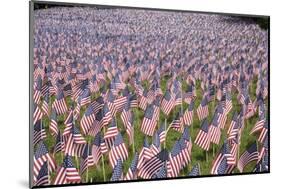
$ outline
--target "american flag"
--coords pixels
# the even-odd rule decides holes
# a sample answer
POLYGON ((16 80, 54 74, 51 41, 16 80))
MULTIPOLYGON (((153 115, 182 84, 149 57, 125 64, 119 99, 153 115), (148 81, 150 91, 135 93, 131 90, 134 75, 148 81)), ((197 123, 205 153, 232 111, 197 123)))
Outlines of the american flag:
POLYGON ((117 112, 116 106, 114 102, 116 98, 112 92, 113 91, 109 91, 108 95, 107 104, 109 109, 112 116, 116 116, 115 115, 117 112))
POLYGON ((268 131, 268 122, 267 120, 261 130, 258 140, 259 142, 263 143, 266 138, 268 131))
POLYGON ((152 105, 154 104, 149 104, 151 105, 148 105, 145 111, 145 112, 141 127, 141 131, 145 134, 151 136, 153 136, 154 131, 157 124, 155 109, 156 108, 152 105))
POLYGON ((169 128, 172 128, 177 131, 182 133, 183 131, 184 124, 183 121, 183 116, 180 110, 179 112, 176 113, 178 114, 176 114, 174 119, 170 125, 169 128))
POLYGON ((163 123, 157 131, 157 133, 160 139, 160 143, 163 143, 165 141, 166 137, 165 125, 164 127, 163 123))
POLYGON ((145 137, 144 140, 143 147, 140 153, 139 157, 138 166, 137 164, 137 169, 140 169, 146 161, 150 159, 152 157, 151 152, 148 141, 147 137, 145 137))
POLYGON ((64 96, 67 96, 65 97, 70 96, 72 95, 72 88, 70 83, 66 85, 65 85, 63 89, 64 93, 64 96))
POLYGON ((266 121, 265 114, 264 113, 259 116, 259 120, 257 121, 255 125, 250 132, 250 134, 252 134, 263 129, 264 125, 266 121))
POLYGON ((201 121, 206 118, 207 118, 208 114, 209 114, 208 109, 208 103, 207 96, 205 95, 202 100, 198 108, 197 109, 197 114, 200 121, 201 121))
POLYGON ((147 161, 144 164, 139 171, 139 172, 138 176, 144 179, 148 179, 152 178, 154 174, 158 172, 161 168, 167 161, 169 157, 169 156, 168 152, 164 149, 158 154, 147 161))
POLYGON ((230 146, 230 155, 227 160, 228 160, 228 164, 229 164, 227 171, 228 174, 230 174, 233 170, 235 167, 237 163, 237 158, 240 145, 240 137, 238 133, 235 138, 235 139, 228 141, 228 142, 230 146))
POLYGON ((157 155, 160 151, 160 146, 161 148, 160 143, 160 139, 158 134, 156 133, 155 132, 153 139, 152 145, 150 147, 151 156, 153 156, 157 155))
POLYGON ((168 162, 167 169, 168 177, 177 177, 182 167, 182 161, 183 161, 181 153, 181 145, 179 141, 176 141, 174 145, 170 155, 169 158, 169 164, 168 162))
POLYGON ((123 179, 122 164, 122 160, 120 159, 119 158, 116 162, 115 167, 114 165, 112 176, 110 180, 111 181, 119 181, 123 179))
POLYGON ((33 140, 33 144, 35 145, 39 142, 46 138, 47 136, 46 132, 42 125, 42 120, 38 120, 35 124, 34 127, 33 140))
POLYGON ((209 150, 210 144, 210 138, 209 127, 207 119, 204 119, 203 121, 200 129, 195 140, 195 144, 196 144, 203 149, 207 151, 209 150))
POLYGON ((57 114, 60 115, 66 113, 68 109, 67 107, 66 100, 65 102, 63 91, 60 90, 58 93, 56 98, 52 106, 52 108, 56 110, 57 114))
POLYGON ((39 171, 38 175, 36 179, 36 182, 33 184, 36 186, 40 186, 49 185, 50 183, 48 171, 48 166, 47 162, 44 162, 44 163, 39 171))
POLYGON ((261 151, 260 149, 259 156, 259 160, 258 161, 262 160, 268 151, 268 142, 269 138, 268 140, 268 135, 267 135, 263 143, 262 144, 261 151))
POLYGON ((57 119, 56 111, 52 110, 52 113, 50 119, 50 130, 53 136, 54 135, 58 135, 59 130, 58 126, 57 119))
POLYGON ((49 95, 46 95, 44 98, 42 105, 42 109, 45 115, 49 116, 49 95))
POLYGON ((56 137, 56 142, 54 148, 54 153, 56 153, 66 150, 64 148, 64 144, 61 133, 60 132, 59 130, 58 133, 56 137))
POLYGON ((187 175, 190 176, 200 176, 201 174, 199 163, 198 163, 193 166, 191 172, 187 175))
POLYGON ((100 132, 98 132, 95 137, 93 141, 92 142, 92 152, 93 160, 94 164, 98 164, 99 161, 102 155, 107 152, 107 148, 105 144, 104 140, 100 132))
POLYGON ((211 169, 211 174, 225 174, 229 165, 234 163, 231 155, 230 153, 230 149, 227 141, 225 141, 219 153, 215 159, 213 163, 213 165, 211 169), (226 160, 226 164, 225 166, 225 162, 226 160))
POLYGON ((83 134, 87 134, 95 119, 94 108, 92 105, 89 105, 86 110, 82 118, 81 119, 80 124, 83 134))
POLYGON ((91 96, 90 89, 86 88, 83 92, 79 98, 80 98, 80 103, 81 107, 83 106, 87 106, 86 105, 91 103, 91 96))
POLYGON ((119 134, 115 137, 115 140, 110 152, 109 153, 109 160, 112 167, 115 167, 117 163, 117 160, 120 159, 122 160, 122 162, 126 160, 128 157, 128 151, 126 146, 123 140, 121 133, 117 133, 119 134))
POLYGON ((238 129, 237 125, 239 124, 239 116, 237 112, 235 111, 232 116, 232 119, 229 127, 227 133, 228 135, 232 135, 236 136, 234 135, 238 132, 237 128, 238 129))
POLYGON ((210 138, 210 142, 211 142, 215 144, 219 144, 221 135, 221 130, 219 126, 218 119, 219 116, 218 113, 215 113, 212 121, 210 127, 209 125, 210 138))
POLYGON ((224 127, 226 123, 227 119, 227 115, 225 109, 223 107, 222 103, 220 102, 217 107, 215 113, 219 114, 218 115, 218 122, 219 128, 224 129, 224 127))
POLYGON ((70 156, 68 155, 65 156, 62 166, 59 169, 54 182, 54 185, 67 184, 79 183, 81 182, 81 178, 78 171, 77 170, 74 165, 70 156))
POLYGON ((161 108, 163 112, 167 115, 169 115, 169 114, 175 105, 175 98, 173 94, 171 94, 171 93, 168 89, 165 93, 163 100, 162 98, 161 108))
POLYGON ((227 92, 222 98, 223 104, 225 111, 226 115, 227 114, 231 111, 232 107, 233 107, 232 102, 231 94, 227 92))
POLYGON ((185 112, 183 116, 183 121, 185 125, 191 126, 191 125, 193 122, 193 113, 194 105, 194 101, 191 101, 188 108, 185 112))
POLYGON ((38 104, 40 103, 41 95, 42 80, 41 77, 38 77, 34 84, 34 92, 33 97, 34 103, 38 104))
POLYGON ((182 136, 179 141, 181 148, 180 157, 181 155, 182 161, 182 167, 185 167, 190 161, 191 163, 191 154, 192 144, 190 138, 188 139, 190 140, 186 140, 185 137, 182 136))
POLYGON ((167 178, 167 166, 165 162, 158 172, 155 173, 152 177, 152 179, 167 178))
POLYGON ((147 94, 148 96, 148 91, 145 89, 141 96, 139 96, 139 107, 143 110, 145 110, 147 107, 148 101, 147 94))
POLYGON ((80 165, 80 173, 83 174, 87 169, 89 167, 93 165, 94 165, 94 159, 92 153, 92 148, 90 148, 89 144, 86 144, 86 145, 83 152, 81 157, 82 159, 80 165))
POLYGON ((116 123, 115 119, 113 119, 111 123, 108 127, 106 133, 105 131, 104 137, 106 144, 108 148, 112 148, 110 147, 112 146, 114 142, 116 137, 119 133, 116 123))
POLYGON ((36 182, 39 174, 40 169, 41 169, 45 161, 46 162, 47 162, 49 166, 48 166, 50 171, 54 171, 56 168, 55 160, 51 157, 45 144, 41 141, 38 145, 36 150, 34 154, 33 170, 34 182, 36 182))
POLYGON ((33 124, 35 125, 37 121, 42 119, 43 115, 43 113, 40 108, 37 104, 34 104, 34 108, 33 119, 33 124))
POLYGON ((244 167, 248 164, 253 161, 257 161, 259 157, 259 152, 257 150, 257 144, 256 142, 252 144, 241 156, 238 161, 237 166, 237 167, 240 172, 243 172, 244 167))
POLYGON ((82 155, 82 151, 83 153, 85 147, 86 141, 82 135, 81 134, 79 130, 76 126, 72 126, 70 134, 66 142, 65 150, 65 154, 71 155, 72 156, 76 156, 80 157, 82 155))
POLYGON ((139 154, 136 152, 133 159, 131 164, 125 177, 124 180, 133 180, 137 178, 137 166, 139 158, 139 154))
POLYGON ((131 103, 127 102, 121 114, 121 118, 125 126, 126 132, 128 134, 129 138, 129 142, 131 145, 134 139, 133 122, 133 114, 130 108, 130 104, 131 103))
POLYGON ((194 85, 188 85, 187 90, 187 91, 184 96, 184 101, 189 104, 193 102, 196 98, 196 93, 194 85))

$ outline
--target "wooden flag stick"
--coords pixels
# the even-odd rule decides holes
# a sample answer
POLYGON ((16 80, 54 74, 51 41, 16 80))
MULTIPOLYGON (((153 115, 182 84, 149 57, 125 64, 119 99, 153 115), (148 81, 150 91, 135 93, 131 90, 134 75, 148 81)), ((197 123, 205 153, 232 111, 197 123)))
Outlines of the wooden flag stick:
MULTIPOLYGON (((106 180, 105 171, 104 158, 104 154, 102 154, 102 163, 103 171, 104 183, 106 180)), ((103 127, 103 132, 105 135, 105 130, 103 127)))
POLYGON ((164 145, 164 149, 166 149, 166 145, 167 135, 167 118, 165 116, 165 138, 164 145))
MULTIPOLYGON (((89 170, 88 166, 87 164, 86 175, 86 182, 88 182, 88 180, 89 176, 88 178, 89 170)), ((89 156, 89 146, 91 145, 88 145, 88 147, 87 151, 88 149, 87 154, 87 159, 89 156)))

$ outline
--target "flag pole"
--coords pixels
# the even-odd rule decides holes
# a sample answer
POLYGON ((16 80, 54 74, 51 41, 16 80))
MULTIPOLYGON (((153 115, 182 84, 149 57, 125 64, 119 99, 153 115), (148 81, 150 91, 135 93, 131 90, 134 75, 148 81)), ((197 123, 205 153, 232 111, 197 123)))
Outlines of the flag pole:
POLYGON ((48 178, 48 184, 50 184, 50 177, 49 164, 49 159, 47 159, 47 164, 48 178))
MULTIPOLYGON (((89 169, 87 164, 86 177, 86 182, 88 182, 88 178, 90 177, 88 177, 89 169)), ((90 145, 88 143, 87 155, 87 159, 88 159, 89 155, 89 147, 90 145)), ((88 165, 88 162, 87 163, 88 165)), ((87 161, 88 161, 88 160, 87 160, 87 161)))
POLYGON ((166 145, 167 133, 167 118, 165 116, 165 138, 164 145, 164 149, 166 149, 166 145))

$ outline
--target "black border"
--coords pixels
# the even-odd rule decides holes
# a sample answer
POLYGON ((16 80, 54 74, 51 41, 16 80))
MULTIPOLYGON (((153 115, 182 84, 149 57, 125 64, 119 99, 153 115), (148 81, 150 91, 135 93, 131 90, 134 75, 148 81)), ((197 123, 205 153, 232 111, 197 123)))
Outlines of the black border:
POLYGON ((210 12, 200 11, 185 10, 165 9, 160 8, 138 7, 113 5, 90 4, 86 3, 54 2, 56 1, 38 1, 31 0, 29 3, 29 63, 30 61, 29 70, 29 145, 29 180, 29 188, 52 188, 57 187, 78 186, 93 185, 108 184, 125 183, 144 182, 166 180, 174 180, 196 178, 220 177, 229 176, 252 175, 266 174, 270 173, 270 16, 268 15, 241 14, 235 13, 210 12), (31 72, 33 65, 33 21, 34 5, 37 4, 53 5, 64 6, 73 6, 88 7, 111 8, 136 9, 141 10, 163 11, 176 12, 185 12, 203 14, 218 14, 216 15, 239 16, 253 18, 264 18, 268 19, 268 121, 269 125, 268 130, 268 139, 269 137, 268 146, 268 171, 264 172, 255 173, 251 172, 241 173, 223 174, 219 175, 211 175, 189 176, 183 176, 172 178, 146 179, 142 179, 123 181, 112 181, 89 183, 67 184, 59 185, 37 186, 32 186, 32 182, 31 182, 33 178, 32 174, 33 166, 33 151, 31 147, 33 135, 32 137, 33 129, 32 131, 33 115, 33 105, 32 101, 33 87, 32 83, 33 78, 31 72))

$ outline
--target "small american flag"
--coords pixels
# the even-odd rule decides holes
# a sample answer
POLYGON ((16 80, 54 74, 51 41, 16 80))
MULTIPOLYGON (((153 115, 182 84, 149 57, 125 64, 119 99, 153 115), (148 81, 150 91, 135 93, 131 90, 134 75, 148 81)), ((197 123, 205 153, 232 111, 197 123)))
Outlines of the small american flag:
POLYGON ((138 163, 137 168, 140 169, 146 161, 150 159, 152 155, 151 156, 151 152, 150 150, 148 140, 146 136, 144 139, 143 147, 141 151, 139 156, 139 160, 138 163))
POLYGON ((52 106, 52 108, 56 110, 57 114, 60 115, 66 113, 68 109, 67 107, 66 100, 65 102, 63 91, 60 90, 58 93, 56 98, 52 106))
POLYGON ((82 158, 80 165, 80 173, 83 174, 87 169, 89 167, 93 165, 94 165, 94 160, 92 154, 92 148, 89 148, 91 147, 87 144, 84 149, 84 153, 83 151, 81 158, 82 158))
POLYGON ((237 167, 240 172, 243 172, 244 167, 249 163, 253 161, 254 161, 258 160, 259 156, 259 152, 257 150, 257 143, 253 143, 241 156, 239 160, 238 159, 237 167))
POLYGON ((83 134, 88 134, 88 132, 93 123, 95 119, 94 108, 92 105, 89 105, 86 110, 82 118, 81 119, 80 124, 83 134))
POLYGON ((193 166, 191 172, 187 175, 190 176, 200 176, 201 175, 200 166, 199 168, 199 163, 198 163, 193 166))
POLYGON ((111 177, 110 181, 119 181, 123 179, 122 164, 122 160, 120 159, 119 158, 116 162, 116 164, 113 169, 112 177, 111 177))
POLYGON ((80 183, 81 182, 81 178, 78 171, 77 170, 73 164, 71 157, 68 155, 66 155, 64 159, 63 164, 59 169, 56 177, 54 183, 55 185, 66 184, 80 183))
POLYGON ((110 152, 109 153, 109 159, 110 163, 113 168, 116 166, 118 158, 119 159, 121 159, 123 163, 128 157, 128 151, 126 146, 123 140, 121 133, 117 133, 119 134, 115 137, 115 140, 110 152))
POLYGON ((41 141, 38 145, 34 155, 34 166, 33 164, 34 182, 38 181, 37 180, 37 178, 39 174, 39 172, 42 167, 44 163, 44 162, 48 162, 50 171, 54 171, 56 168, 55 160, 51 157, 49 153, 45 144, 41 141))
POLYGON ((37 104, 34 104, 34 108, 33 119, 33 124, 35 125, 37 121, 42 119, 43 115, 43 113, 37 104))
POLYGON ((137 178, 137 173, 136 175, 137 170, 137 166, 139 158, 139 156, 137 152, 136 152, 133 159, 131 164, 125 177, 124 180, 132 180, 137 178))
POLYGON ((208 114, 209 114, 208 109, 208 103, 207 96, 205 95, 202 100, 198 108, 197 109, 197 114, 200 121, 201 121, 206 118, 207 118, 208 114))
POLYGON ((157 133, 160 139, 160 143, 163 143, 165 141, 166 137, 165 125, 164 127, 163 123, 157 131, 157 133))
POLYGON ((33 144, 35 145, 39 142, 46 138, 47 136, 46 132, 42 125, 42 120, 38 120, 35 124, 34 127, 33 140, 33 144))
POLYGON ((164 97, 161 104, 161 108, 163 112, 167 115, 169 115, 169 114, 175 105, 175 98, 173 94, 171 94, 171 93, 168 89, 165 93, 164 97))
POLYGON ((213 119, 209 128, 210 136, 210 141, 215 144, 219 144, 221 135, 221 129, 219 128, 218 117, 219 117, 218 113, 215 113, 213 119))
POLYGON ((228 159, 233 157, 230 154, 230 150, 227 141, 225 141, 219 153, 215 159, 211 170, 211 174, 224 174, 226 173, 229 162, 228 159), (226 162, 226 166, 225 164, 226 162))
POLYGON ((200 129, 195 140, 195 144, 196 144, 203 149, 207 151, 209 150, 210 144, 210 136, 208 123, 207 119, 204 119, 203 121, 200 129))
POLYGON ((147 161, 146 161, 142 167, 139 171, 139 172, 138 176, 145 179, 149 179, 153 177, 153 175, 159 171, 164 164, 165 164, 169 157, 168 152, 164 149, 158 154, 147 161))
POLYGON ((115 140, 115 138, 119 133, 116 123, 115 119, 113 119, 111 123, 108 127, 106 133, 105 131, 104 137, 106 144, 108 148, 112 148, 111 147, 113 144, 115 140))
POLYGON ((193 121, 193 113, 194 105, 194 101, 191 101, 188 108, 185 112, 183 116, 183 121, 185 125, 191 126, 191 125, 193 121))
POLYGON ((151 105, 148 105, 145 111, 145 112, 141 127, 141 131, 145 134, 151 136, 153 136, 154 131, 157 124, 155 109, 156 108, 152 105, 154 104, 149 104, 151 105))
POLYGON ((181 146, 179 141, 176 141, 174 145, 170 155, 169 158, 169 162, 167 166, 167 169, 168 177, 177 177, 182 167, 182 161, 181 150, 181 146))
POLYGON ((52 113, 50 119, 50 130, 52 135, 58 135, 59 130, 57 122, 57 118, 56 111, 52 110, 52 113))
POLYGON ((36 179, 36 182, 33 184, 36 186, 40 186, 49 185, 50 183, 48 172, 48 166, 47 162, 44 162, 44 163, 39 171, 38 175, 36 179))
POLYGON ((45 115, 49 116, 49 95, 46 95, 44 98, 42 105, 42 109, 45 115))
POLYGON ((152 177, 152 179, 167 178, 167 166, 165 162, 158 172, 155 173, 152 177))

